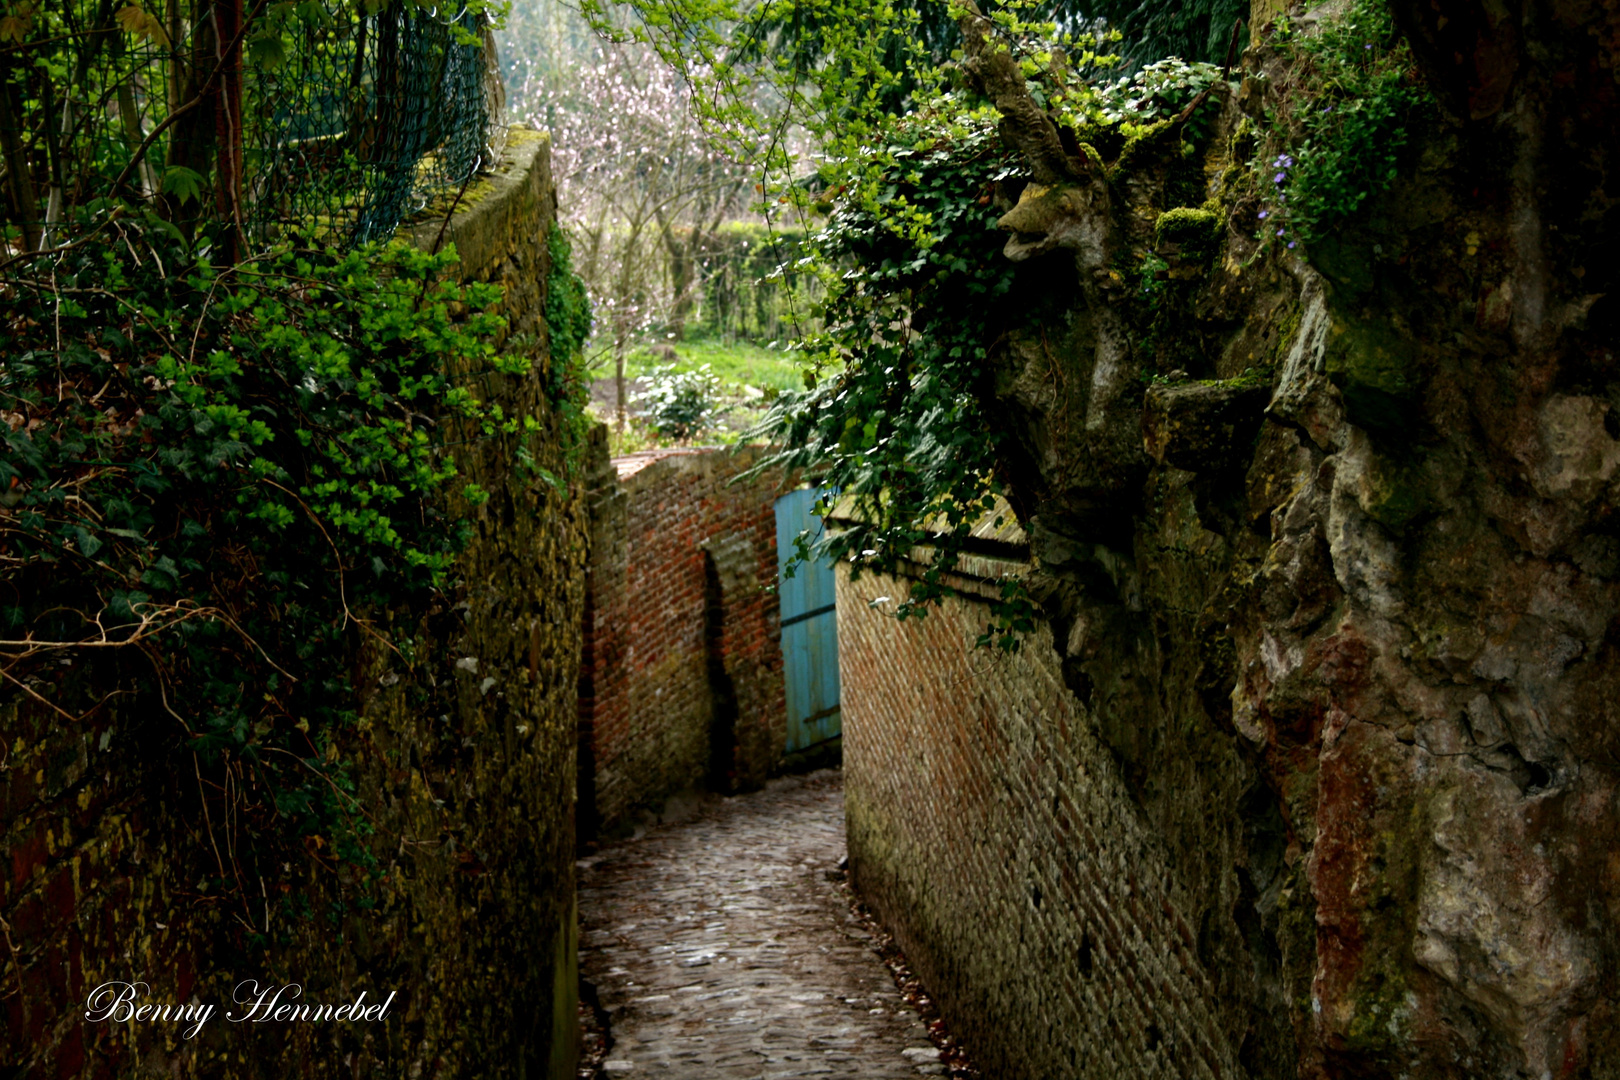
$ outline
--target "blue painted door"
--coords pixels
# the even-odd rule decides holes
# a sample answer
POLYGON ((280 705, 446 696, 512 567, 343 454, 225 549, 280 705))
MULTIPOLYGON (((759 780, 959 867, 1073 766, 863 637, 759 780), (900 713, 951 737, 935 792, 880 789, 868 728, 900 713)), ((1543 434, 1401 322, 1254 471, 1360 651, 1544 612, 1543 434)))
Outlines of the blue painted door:
POLYGON ((821 538, 824 520, 811 513, 821 489, 803 488, 779 498, 775 504, 781 619, 781 630, 787 710, 787 750, 791 752, 805 749, 841 735, 834 571, 826 558, 799 565, 789 578, 782 571, 796 550, 795 539, 807 529, 811 543, 821 538))

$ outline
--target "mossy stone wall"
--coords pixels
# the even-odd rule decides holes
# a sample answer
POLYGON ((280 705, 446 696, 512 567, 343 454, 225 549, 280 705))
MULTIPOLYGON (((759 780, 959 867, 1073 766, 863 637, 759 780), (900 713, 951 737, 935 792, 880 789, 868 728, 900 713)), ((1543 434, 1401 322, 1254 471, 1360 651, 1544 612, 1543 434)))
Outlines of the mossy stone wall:
MULTIPOLYGON (((1174 352, 1116 348, 1105 289, 1087 290, 1083 248, 1040 255, 1046 314, 994 343, 984 409, 1002 429, 1002 477, 1030 541, 1029 587, 1045 619, 1011 662, 969 651, 981 621, 957 604, 900 631, 842 633, 843 684, 853 880, 894 925, 949 1021, 995 1076, 1224 1076, 1441 1080, 1620 1076, 1620 651, 1620 318, 1615 305, 1620 196, 1610 161, 1620 130, 1614 84, 1620 11, 1560 4, 1524 8, 1393 0, 1391 6, 1438 107, 1413 117, 1398 178, 1315 241, 1278 245, 1253 133, 1312 77, 1297 53, 1261 39, 1249 52, 1241 91, 1213 90, 1209 133, 1186 160, 1146 141, 1109 174, 1110 214, 1012 218, 1027 250, 1037 237, 1114 230, 1126 275, 1167 239, 1153 224, 1189 201, 1175 171, 1195 165, 1222 225, 1215 257, 1167 268, 1174 352), (1201 1017, 1218 1017, 1204 1054, 1201 1017), (1190 935, 1152 930, 1161 916, 1190 935)), ((840 606, 845 622, 883 622, 859 603, 840 606)), ((1346 10, 1322 4, 1297 32, 1346 10)), ((1257 28, 1280 11, 1257 3, 1257 28)))
MULTIPOLYGON (((475 528, 446 601, 414 624, 401 614, 371 613, 395 639, 415 639, 413 663, 355 629, 352 670, 364 719, 352 746, 358 798, 375 830, 369 841, 384 874, 368 890, 318 842, 290 855, 305 881, 289 895, 261 895, 248 846, 234 843, 243 828, 276 829, 276 818, 244 820, 251 771, 196 765, 160 702, 123 698, 69 729, 44 707, 12 695, 0 707, 0 849, 6 857, 0 892, 6 954, 0 957, 0 1072, 9 1077, 418 1078, 573 1077, 577 1047, 573 837, 576 687, 588 536, 582 497, 512 473, 509 446, 475 441, 465 472, 492 495, 481 507, 454 506, 475 528), (306 1001, 375 1003, 397 991, 385 1020, 372 1023, 229 1023, 218 1013, 190 1040, 178 1024, 86 1022, 85 997, 104 980, 143 981, 153 1001, 228 1004, 241 981, 302 985, 306 1001), (232 896, 207 895, 197 882, 218 864, 243 884, 232 896)), ((509 328, 536 343, 534 375, 463 374, 509 413, 553 415, 545 396, 542 310, 548 276, 546 233, 556 222, 546 137, 518 130, 500 169, 443 231, 461 255, 463 276, 503 283, 509 328)), ((569 474, 553 422, 538 462, 560 477, 569 474)), ((440 235, 439 222, 415 228, 412 239, 430 247, 440 235)))

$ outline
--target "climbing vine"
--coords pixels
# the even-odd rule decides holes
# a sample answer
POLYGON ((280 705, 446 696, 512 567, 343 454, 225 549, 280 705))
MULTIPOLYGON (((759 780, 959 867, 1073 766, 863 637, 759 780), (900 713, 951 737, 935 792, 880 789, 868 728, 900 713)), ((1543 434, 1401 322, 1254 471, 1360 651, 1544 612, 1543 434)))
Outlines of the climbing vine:
MULTIPOLYGON (((584 345, 591 333, 593 316, 586 285, 574 268, 570 241, 562 228, 554 225, 546 234, 549 263, 543 314, 547 330, 547 351, 549 358, 548 392, 561 422, 561 435, 566 462, 570 470, 577 470, 582 462, 586 436, 591 422, 585 410, 589 397, 590 377, 584 355, 584 345)), ((542 469, 534 468, 555 486, 561 486, 557 479, 542 469)))
MULTIPOLYGON (((809 363, 806 391, 783 393, 764 422, 786 447, 771 463, 818 470, 847 503, 848 529, 828 533, 827 553, 864 569, 893 574, 921 546, 939 551, 898 611, 903 619, 948 592, 944 578, 973 525, 996 504, 995 456, 999 437, 981 414, 980 393, 995 326, 1005 325, 1014 268, 1002 258, 991 191, 995 181, 1016 175, 1020 166, 996 135, 994 112, 947 97, 932 111, 897 121, 880 153, 887 163, 863 197, 842 199, 811 243, 823 272, 822 328, 803 343, 809 363)), ((1028 613, 1022 597, 997 614, 1002 630, 1023 629, 1028 613)))
POLYGON ((1358 211, 1371 198, 1388 189, 1398 176, 1400 155, 1408 143, 1414 122, 1435 103, 1416 69, 1410 48, 1399 35, 1389 8, 1383 0, 1358 0, 1343 16, 1322 22, 1311 34, 1301 34, 1287 19, 1281 20, 1269 43, 1284 54, 1294 86, 1267 106, 1266 148, 1255 157, 1255 179, 1265 205, 1256 215, 1266 246, 1309 244, 1358 211))
MULTIPOLYGON (((822 272, 821 329, 802 342, 808 361, 807 390, 782 395, 762 427, 786 448, 770 463, 821 471, 836 496, 845 529, 827 533, 824 551, 863 570, 894 574, 908 564, 916 583, 894 609, 901 619, 921 615, 931 603, 953 592, 950 582, 976 526, 992 520, 1004 489, 999 473, 1004 428, 987 415, 991 350, 1002 335, 1041 316, 1034 289, 1017 287, 1020 270, 1001 253, 1006 237, 996 224, 1029 177, 1029 165, 1001 138, 999 113, 973 89, 957 85, 886 125, 882 140, 830 165, 821 176, 831 196, 826 226, 811 238, 808 263, 822 272)), ((1097 68, 1102 57, 1052 28, 1007 18, 1000 22, 1037 102, 1068 124, 1085 152, 1096 157, 1095 143, 1120 156, 1136 142, 1168 132, 1173 117, 1196 105, 1220 71, 1211 65, 1169 62, 1098 87, 1073 73, 1097 68)), ((1033 625, 1033 605, 1021 581, 1007 581, 980 642, 1011 650, 1033 625)), ((1185 118, 1172 134, 1192 149, 1203 134, 1185 118)), ((1195 247, 1213 232, 1202 218, 1187 238, 1195 247)))
MULTIPOLYGON (((418 612, 452 585, 453 562, 470 537, 465 510, 489 497, 461 474, 460 456, 475 443, 494 441, 519 461, 537 449, 542 417, 509 415, 473 390, 503 376, 528 376, 531 361, 496 351, 498 287, 449 281, 454 252, 430 255, 398 242, 343 252, 282 247, 223 269, 210 266, 166 222, 113 216, 84 242, 0 285, 0 440, 0 587, 0 676, 71 724, 102 703, 82 697, 88 686, 149 693, 175 720, 175 751, 236 770, 249 797, 241 828, 249 836, 292 829, 369 873, 368 818, 349 778, 355 731, 364 728, 352 679, 357 634, 413 665, 418 645, 387 632, 389 613, 418 612)), ((222 862, 204 886, 229 891, 234 871, 222 862)))
MULTIPOLYGON (((1143 370, 1172 369, 1185 359, 1191 283, 1213 262, 1223 241, 1226 210, 1210 198, 1198 155, 1212 133, 1225 69, 1210 61, 1244 42, 1231 5, 1171 5, 1151 22, 1160 41, 1179 35, 1202 60, 1163 59, 1110 80, 1109 40, 1039 22, 1035 3, 950 7, 954 18, 986 30, 940 65, 920 36, 905 48, 918 8, 878 4, 853 21, 814 0, 788 0, 760 6, 783 25, 797 18, 815 23, 818 62, 770 65, 770 50, 756 49, 764 74, 745 72, 725 51, 738 28, 763 27, 721 0, 639 0, 643 34, 690 72, 711 124, 759 124, 736 88, 762 77, 791 117, 822 137, 826 153, 814 180, 765 190, 770 203, 828 215, 801 266, 822 275, 821 328, 802 341, 808 367, 805 391, 782 396, 761 429, 784 447, 771 464, 822 471, 850 525, 823 541, 828 552, 861 568, 890 573, 920 556, 924 575, 897 612, 909 618, 943 595, 973 528, 998 506, 1001 428, 984 415, 990 351, 999 337, 1036 314, 1026 295, 1011 295, 1017 272, 1002 255, 997 221, 1037 169, 1030 152, 1045 154, 1044 173, 1113 190, 1139 166, 1159 170, 1168 204, 1152 252, 1122 247, 1099 272, 1121 289, 1107 300, 1134 334, 1130 347, 1143 370), (998 114, 983 72, 991 69, 1019 117, 998 114), (1009 148, 1019 134, 1047 125, 1022 154, 1009 148)), ((1307 37, 1284 28, 1274 43, 1307 89, 1301 106, 1277 104, 1260 139, 1271 157, 1257 223, 1287 246, 1343 219, 1389 182, 1421 92, 1380 0, 1360 0, 1348 16, 1307 37)), ((1012 584, 987 637, 1011 648, 1031 611, 1020 585, 1012 584)), ((772 159, 764 173, 785 170, 785 161, 772 159)))

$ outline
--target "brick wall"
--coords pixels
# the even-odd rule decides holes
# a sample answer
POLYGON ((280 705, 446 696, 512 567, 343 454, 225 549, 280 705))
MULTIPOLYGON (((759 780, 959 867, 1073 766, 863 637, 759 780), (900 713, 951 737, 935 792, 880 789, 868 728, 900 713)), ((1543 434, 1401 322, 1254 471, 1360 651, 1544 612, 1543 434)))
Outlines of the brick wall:
POLYGON ((732 791, 757 787, 781 759, 785 742, 785 711, 776 580, 774 501, 779 486, 773 476, 735 484, 731 481, 758 460, 758 450, 661 450, 598 463, 592 513, 593 548, 580 696, 581 801, 596 817, 583 828, 613 829, 635 812, 657 810, 670 795, 696 786, 732 791))
MULTIPOLYGON (((905 583, 866 574, 853 582, 845 565, 837 573, 848 839, 853 883, 898 939, 920 977, 988 1076, 999 1078, 1190 1078, 1243 1076, 1235 1061, 1242 1028, 1234 1031, 1199 954, 1199 908, 1160 837, 1132 800, 1087 708, 1067 689, 1050 628, 1042 624, 1014 656, 972 647, 989 618, 979 596, 950 600, 920 620, 894 621, 871 602, 904 595, 905 583)), ((980 556, 970 566, 983 580, 958 578, 957 585, 991 596, 987 582, 1014 565, 980 556)))
MULTIPOLYGON (((353 672, 367 728, 352 747, 357 794, 375 826, 372 842, 382 876, 371 888, 372 911, 354 911, 353 872, 322 869, 325 852, 288 843, 285 869, 256 866, 230 840, 242 830, 288 831, 274 815, 247 816, 233 786, 253 783, 251 770, 194 762, 163 702, 123 696, 72 726, 16 691, 0 697, 0 1076, 17 1080, 158 1076, 232 1078, 422 1077, 572 1077, 577 1042, 573 840, 574 721, 586 543, 584 501, 511 473, 507 449, 483 444, 467 458, 464 473, 493 494, 483 507, 450 506, 475 527, 472 542, 458 563, 459 591, 415 629, 393 626, 394 637, 418 640, 418 659, 411 664, 354 634, 353 672), (338 1003, 399 993, 385 1023, 234 1025, 216 1015, 194 1040, 178 1039, 178 1025, 85 1023, 88 989, 112 979, 145 981, 157 1001, 227 1003, 238 980, 304 984, 309 1000, 338 1003), (244 897, 198 887, 219 861, 243 862, 244 897), (261 896, 258 874, 273 882, 261 896)), ((543 305, 549 268, 545 238, 555 214, 547 141, 538 133, 513 131, 505 169, 467 192, 474 209, 455 217, 445 234, 462 255, 464 276, 502 282, 511 329, 544 338, 543 305)), ((150 667, 142 656, 80 657, 30 675, 35 690, 70 709, 150 667)), ((478 385, 511 413, 550 413, 537 376, 487 376, 478 385)), ((565 474, 557 439, 541 435, 532 446, 538 463, 565 474)))

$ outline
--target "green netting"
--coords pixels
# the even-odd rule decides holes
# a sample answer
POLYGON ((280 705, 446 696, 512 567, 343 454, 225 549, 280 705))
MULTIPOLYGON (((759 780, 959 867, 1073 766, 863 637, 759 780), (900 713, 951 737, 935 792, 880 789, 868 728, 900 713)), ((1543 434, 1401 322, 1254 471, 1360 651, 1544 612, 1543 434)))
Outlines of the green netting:
POLYGON ((498 154, 503 103, 490 40, 479 18, 463 13, 453 17, 398 2, 374 15, 357 14, 352 7, 326 7, 322 18, 302 17, 294 26, 281 65, 259 74, 257 91, 247 104, 254 114, 247 125, 248 227, 250 234, 270 240, 291 227, 331 242, 354 244, 385 237, 444 192, 452 192, 498 154))

